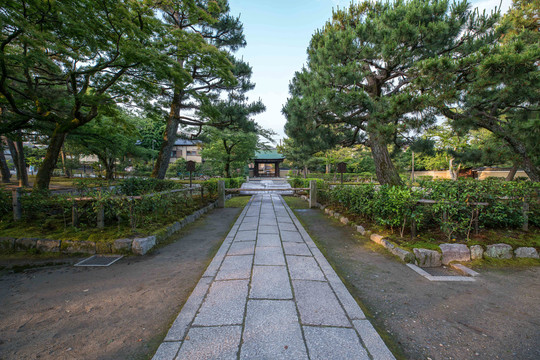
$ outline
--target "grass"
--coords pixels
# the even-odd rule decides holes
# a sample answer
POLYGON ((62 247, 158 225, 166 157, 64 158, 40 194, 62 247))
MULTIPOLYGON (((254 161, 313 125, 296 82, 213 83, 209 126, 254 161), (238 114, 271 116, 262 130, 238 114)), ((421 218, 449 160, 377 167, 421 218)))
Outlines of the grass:
POLYGON ((483 259, 477 259, 465 264, 470 267, 477 268, 487 268, 510 267, 521 267, 540 266, 540 259, 524 258, 502 259, 485 258, 483 259))
MULTIPOLYGON (((94 226, 90 226, 83 224, 79 227, 74 227, 70 225, 71 219, 67 219, 67 227, 62 216, 48 216, 42 215, 40 219, 34 219, 34 221, 27 221, 13 222, 9 213, 0 219, 0 233, 4 236, 17 238, 26 237, 45 238, 59 240, 80 241, 111 242, 120 238, 140 237, 155 234, 157 233, 176 221, 178 221, 202 207, 198 201, 189 206, 185 207, 175 213, 163 214, 158 217, 146 218, 143 223, 138 225, 136 229, 132 229, 129 224, 124 222, 120 223, 108 222, 104 229, 99 229, 94 226)), ((205 205, 213 199, 205 199, 205 205)))
POLYGON ((245 207, 251 198, 251 196, 236 196, 229 199, 227 200, 225 206, 228 208, 241 208, 245 207))
POLYGON ((283 198, 289 206, 290 208, 294 210, 299 209, 308 209, 309 206, 307 202, 302 199, 298 197, 290 196, 283 196, 283 198))

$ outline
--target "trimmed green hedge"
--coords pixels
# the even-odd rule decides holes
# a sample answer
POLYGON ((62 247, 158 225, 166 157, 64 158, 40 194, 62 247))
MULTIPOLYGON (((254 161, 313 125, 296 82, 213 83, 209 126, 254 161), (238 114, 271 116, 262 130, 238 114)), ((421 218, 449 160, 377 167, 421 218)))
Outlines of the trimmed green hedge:
POLYGON ((540 226, 539 206, 537 201, 540 188, 538 183, 519 181, 508 182, 497 180, 460 180, 458 181, 423 181, 420 188, 411 188, 404 186, 381 186, 369 184, 354 186, 334 186, 331 190, 323 191, 319 197, 322 202, 343 207, 352 213, 392 229, 399 229, 401 236, 414 220, 419 229, 423 229, 439 227, 449 238, 469 237, 477 218, 480 228, 507 228, 520 229, 523 223, 523 202, 529 203, 529 225, 540 226), (418 199, 428 199, 438 201, 434 204, 417 204, 418 199), (477 203, 489 203, 486 207, 477 203))

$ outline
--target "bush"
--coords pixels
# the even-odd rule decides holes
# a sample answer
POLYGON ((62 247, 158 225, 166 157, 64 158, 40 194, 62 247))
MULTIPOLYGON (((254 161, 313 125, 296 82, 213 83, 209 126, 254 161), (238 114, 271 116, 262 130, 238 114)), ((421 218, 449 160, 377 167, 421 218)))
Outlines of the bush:
POLYGON ((217 194, 218 186, 218 181, 223 180, 225 181, 225 187, 228 188, 240 188, 243 183, 245 182, 245 178, 243 177, 239 177, 235 178, 215 178, 204 181, 201 185, 202 186, 203 186, 206 191, 213 195, 217 194))
MULTIPOLYGON (((434 181, 421 181, 421 188, 412 188, 366 184, 354 186, 336 186, 329 190, 321 192, 320 200, 327 203, 342 206, 352 213, 392 229, 399 228, 402 236, 406 226, 414 220, 418 228, 436 225, 444 232, 449 239, 460 237, 469 237, 477 219, 480 227, 493 228, 520 228, 523 223, 523 203, 528 202, 530 207, 529 214, 529 224, 537 226, 540 222, 539 207, 537 200, 540 188, 538 183, 518 181, 508 182, 494 179, 483 181, 465 179, 457 181, 444 180, 434 181), (436 203, 423 205, 416 202, 422 198, 435 200, 436 203)), ((291 185, 297 183, 297 179, 291 179, 291 185)))
POLYGON ((11 198, 10 194, 2 189, 0 189, 0 216, 2 216, 10 212, 12 207, 11 202, 11 198))
POLYGON ((177 188, 181 188, 184 186, 171 180, 163 180, 152 178, 142 178, 132 177, 134 178, 123 179, 117 186, 118 192, 123 195, 134 196, 149 193, 156 192, 160 192, 177 188))

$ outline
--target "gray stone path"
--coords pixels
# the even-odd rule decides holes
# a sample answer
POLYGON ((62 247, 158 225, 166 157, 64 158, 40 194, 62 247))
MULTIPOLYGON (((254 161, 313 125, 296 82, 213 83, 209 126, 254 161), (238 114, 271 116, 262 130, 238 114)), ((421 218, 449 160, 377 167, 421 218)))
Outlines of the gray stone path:
POLYGON ((395 359, 339 278, 280 195, 274 194, 254 195, 240 216, 170 329, 164 341, 156 352, 154 359, 335 359, 395 359))

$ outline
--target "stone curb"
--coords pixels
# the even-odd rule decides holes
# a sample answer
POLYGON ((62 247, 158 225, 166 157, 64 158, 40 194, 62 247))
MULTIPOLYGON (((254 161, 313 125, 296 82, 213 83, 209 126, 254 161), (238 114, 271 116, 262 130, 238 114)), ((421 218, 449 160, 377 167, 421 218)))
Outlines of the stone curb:
MULTIPOLYGON (((192 223, 206 213, 217 206, 217 201, 198 210, 182 219, 161 230, 157 234, 146 237, 131 239, 127 238, 117 239, 111 244, 105 244, 100 242, 86 241, 55 240, 51 239, 0 237, 0 250, 29 250, 34 249, 45 252, 52 252, 68 254, 81 253, 89 254, 124 253, 132 253, 138 255, 144 255, 157 245, 163 242, 189 224, 192 223)), ((227 195, 227 199, 231 199, 232 195, 227 195)))
MULTIPOLYGON (((497 244, 487 245, 485 250, 481 245, 472 245, 470 248, 462 244, 441 244, 440 248, 442 253, 441 256, 443 264, 447 265, 454 261, 459 261, 466 262, 477 259, 486 258, 511 259, 516 258, 531 258, 538 259, 540 258, 538 250, 533 247, 520 247, 513 250, 511 246, 506 244, 497 244), (455 251, 457 246, 460 247, 459 251, 455 251)), ((410 263, 422 264, 420 266, 430 267, 435 266, 425 262, 426 260, 425 253, 428 252, 432 255, 433 250, 418 248, 418 254, 414 254, 399 247, 382 236, 377 234, 373 234, 362 226, 355 223, 330 208, 326 205, 318 204, 319 209, 329 216, 338 219, 341 223, 355 227, 357 232, 363 236, 367 236, 373 241, 384 247, 404 261, 410 263)), ((434 259, 435 264, 440 260, 434 259)))

